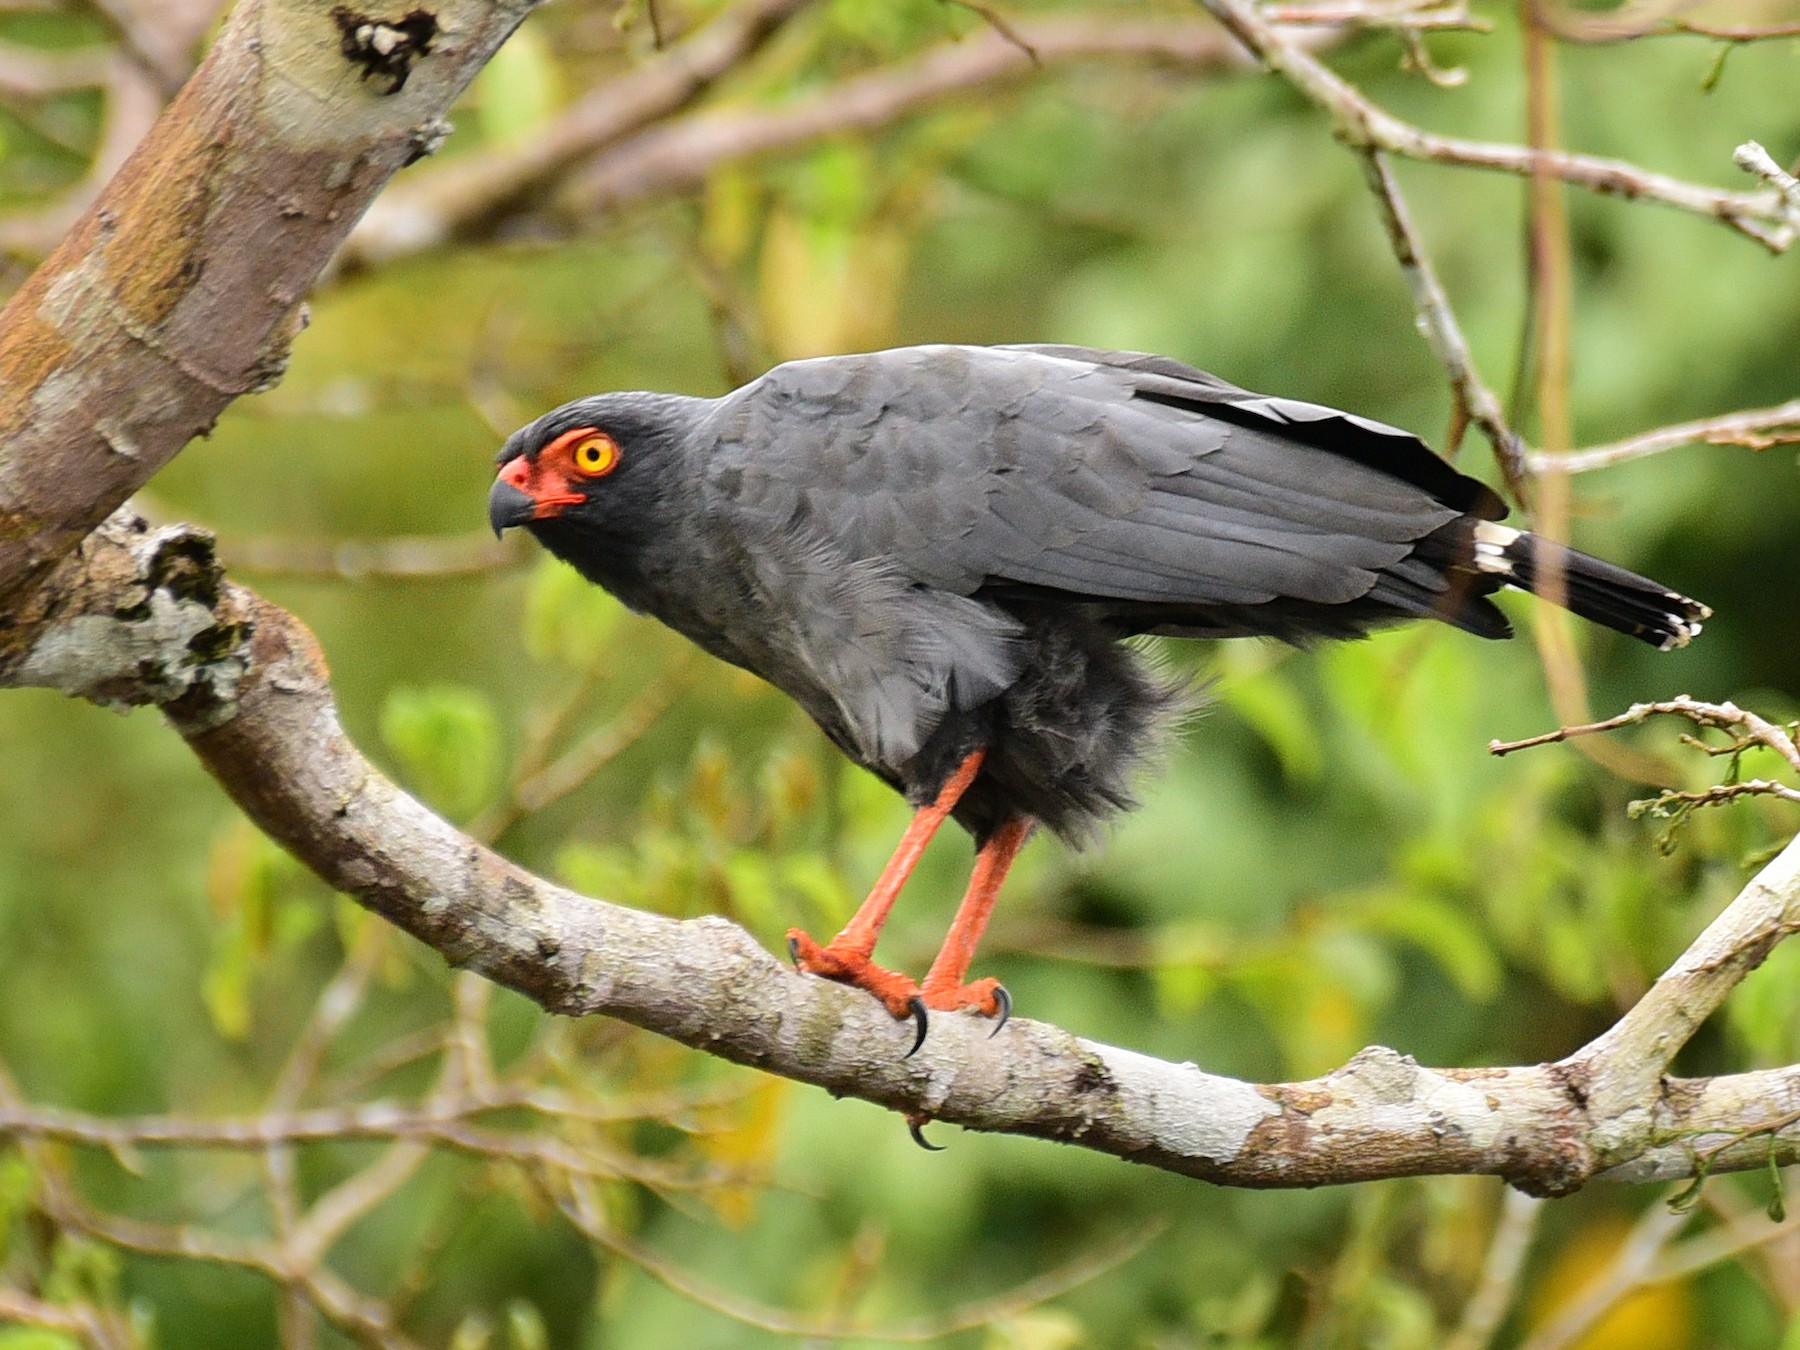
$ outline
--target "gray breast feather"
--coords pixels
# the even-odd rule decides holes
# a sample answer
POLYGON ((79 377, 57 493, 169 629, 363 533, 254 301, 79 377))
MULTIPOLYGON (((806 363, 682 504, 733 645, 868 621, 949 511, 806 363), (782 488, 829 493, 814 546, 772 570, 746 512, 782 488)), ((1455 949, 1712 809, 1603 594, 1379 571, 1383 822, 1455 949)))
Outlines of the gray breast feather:
POLYGON ((751 540, 744 554, 756 578, 750 598, 754 631, 740 639, 742 662, 790 693, 827 726, 838 726, 869 761, 899 771, 952 709, 974 708, 996 697, 1018 677, 1024 658, 1020 624, 1002 612, 961 595, 922 587, 880 559, 847 560, 827 538, 790 535, 751 540))

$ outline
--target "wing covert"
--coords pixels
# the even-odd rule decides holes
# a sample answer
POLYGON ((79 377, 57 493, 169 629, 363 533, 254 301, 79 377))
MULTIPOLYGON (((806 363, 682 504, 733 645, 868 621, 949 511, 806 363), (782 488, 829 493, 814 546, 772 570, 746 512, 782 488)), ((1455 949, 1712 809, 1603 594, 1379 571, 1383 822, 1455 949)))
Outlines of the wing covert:
POLYGON ((789 363, 720 402, 708 477, 713 496, 729 509, 820 538, 852 560, 880 560, 914 583, 967 595, 994 584, 1048 588, 1086 598, 1178 606, 1253 605, 1281 598, 1335 605, 1362 597, 1424 537, 1463 513, 1501 510, 1488 488, 1461 475, 1407 433, 1315 405, 1255 395, 1169 359, 1075 348, 982 348, 941 346, 789 363))

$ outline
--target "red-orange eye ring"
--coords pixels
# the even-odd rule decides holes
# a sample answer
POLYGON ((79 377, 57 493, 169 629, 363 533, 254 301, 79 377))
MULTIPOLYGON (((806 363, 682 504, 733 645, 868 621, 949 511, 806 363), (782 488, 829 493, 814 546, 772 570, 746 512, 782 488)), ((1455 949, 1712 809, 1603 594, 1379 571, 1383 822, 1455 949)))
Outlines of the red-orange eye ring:
POLYGON ((616 467, 619 457, 619 448, 611 437, 596 432, 577 441, 571 449, 571 462, 576 471, 588 477, 600 477, 610 472, 616 467))

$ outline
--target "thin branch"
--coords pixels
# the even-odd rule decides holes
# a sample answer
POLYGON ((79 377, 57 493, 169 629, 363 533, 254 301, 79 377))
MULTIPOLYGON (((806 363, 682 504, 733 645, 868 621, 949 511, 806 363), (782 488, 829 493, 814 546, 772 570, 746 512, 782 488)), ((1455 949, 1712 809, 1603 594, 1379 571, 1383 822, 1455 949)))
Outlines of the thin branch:
POLYGON ((128 1350, 138 1343, 127 1327, 114 1318, 97 1309, 81 1305, 49 1303, 18 1290, 0 1287, 0 1325, 23 1325, 61 1332, 78 1339, 93 1350, 128 1350))
POLYGON ((0 93, 13 97, 37 98, 105 84, 112 69, 111 57, 103 51, 92 49, 53 51, 30 48, 11 43, 0 43, 0 93))
POLYGON ((1541 174, 1603 194, 1652 201, 1717 220, 1775 252, 1784 251, 1793 240, 1793 229, 1779 194, 1771 191, 1744 193, 1704 187, 1641 168, 1629 162, 1561 151, 1536 151, 1516 145, 1482 142, 1428 132, 1394 117, 1266 22, 1248 0, 1200 0, 1267 68, 1287 79, 1297 90, 1331 116, 1338 135, 1350 144, 1422 161, 1486 169, 1527 177, 1541 174))
POLYGON ((839 1318, 807 1318, 764 1305, 714 1286, 607 1223, 597 1207, 575 1196, 558 1199, 558 1208, 571 1223, 594 1243, 618 1254, 676 1292, 744 1324, 781 1335, 824 1340, 873 1340, 903 1343, 935 1341, 1009 1318, 1064 1294, 1125 1263, 1144 1250, 1165 1225, 1154 1221, 1080 1256, 1058 1269, 1034 1278, 1001 1295, 971 1301, 936 1316, 883 1326, 839 1318))
POLYGON ((1673 36, 1696 36, 1737 45, 1800 35, 1800 24, 1726 25, 1694 21, 1681 16, 1678 11, 1689 6, 1681 0, 1631 0, 1607 12, 1577 10, 1563 3, 1545 5, 1544 19, 1558 38, 1562 41, 1595 44, 1621 43, 1646 38, 1673 36))
POLYGON ((83 178, 54 200, 25 211, 13 212, 0 218, 0 249, 36 258, 49 253, 110 183, 164 108, 164 93, 153 78, 137 63, 116 53, 107 56, 108 68, 104 79, 105 101, 99 140, 83 178))
MULTIPOLYGON (((925 107, 967 93, 992 90, 1030 78, 1040 70, 1000 34, 988 31, 935 49, 894 65, 851 77, 772 110, 743 108, 695 113, 649 129, 588 162, 558 191, 557 207, 565 217, 587 224, 626 205, 695 187, 719 166, 788 151, 829 136, 879 129, 925 107)), ((1125 21, 1061 17, 1016 25, 1045 69, 1091 59, 1128 59, 1162 63, 1192 72, 1242 68, 1243 56, 1213 25, 1179 21, 1125 21)))
POLYGON ((1459 420, 1473 421, 1486 434, 1513 497, 1522 504, 1530 499, 1523 441, 1507 420, 1499 399, 1481 378, 1450 301, 1422 244, 1386 159, 1379 150, 1369 146, 1356 147, 1394 253, 1412 293, 1420 327, 1430 347, 1447 372, 1459 411, 1459 420))
POLYGON ((1561 727, 1546 733, 1516 741, 1490 741, 1489 752, 1496 756, 1638 724, 1654 716, 1680 716, 1704 727, 1727 731, 1739 739, 1736 745, 1725 748, 1728 753, 1757 744, 1778 753, 1793 771, 1800 773, 1800 750, 1789 731, 1731 702, 1709 703, 1682 694, 1673 699, 1636 704, 1614 717, 1582 725, 1561 727))
POLYGON ((294 1288, 329 1322, 366 1350, 423 1350, 395 1327, 389 1311, 381 1302, 363 1295, 329 1270, 295 1271, 268 1244, 225 1240, 184 1227, 156 1224, 90 1211, 65 1193, 55 1201, 53 1212, 61 1223, 102 1243, 148 1256, 192 1261, 246 1270, 263 1276, 282 1289, 294 1288))
POLYGON ((340 265, 353 267, 377 264, 437 246, 487 220, 516 200, 532 195, 574 163, 687 105, 754 54, 811 0, 756 0, 727 9, 713 22, 632 72, 603 83, 522 142, 460 155, 383 196, 347 240, 339 256, 340 265))
POLYGON ((1786 238, 1790 242, 1800 230, 1800 180, 1776 163, 1763 146, 1753 140, 1739 145, 1734 154, 1734 161, 1743 169, 1759 178, 1778 194, 1784 207, 1786 238))
POLYGON ((1698 790, 1662 789, 1657 797, 1633 805, 1661 814, 1671 814, 1675 808, 1724 804, 1748 796, 1773 796, 1786 801, 1800 803, 1800 791, 1781 783, 1759 778, 1715 785, 1698 790))
MULTIPOLYGON (((390 946, 390 930, 371 922, 362 927, 344 961, 321 992, 293 1045, 265 1105, 264 1115, 290 1112, 302 1101, 317 1076, 329 1047, 364 1003, 375 975, 390 946)), ((292 1241, 302 1219, 296 1152, 289 1141, 269 1140, 261 1161, 268 1186, 271 1220, 275 1241, 284 1245, 292 1241)), ((281 1315, 285 1349, 304 1350, 317 1342, 311 1305, 300 1291, 289 1286, 281 1291, 281 1315)), ((121 1138, 120 1148, 136 1146, 121 1138)))
POLYGON ((684 654, 676 666, 645 687, 615 718, 589 733, 553 761, 529 770, 512 785, 505 800, 471 823, 468 833, 489 843, 527 815, 543 809, 579 788, 650 731, 690 683, 698 664, 684 654))
POLYGON ((1041 67, 1042 62, 1036 50, 1014 25, 996 10, 976 0, 943 0, 943 2, 965 9, 977 15, 987 26, 1017 49, 1036 67, 1041 67))
POLYGON ((1665 1245, 1687 1221, 1687 1215, 1672 1213, 1665 1205, 1653 1204, 1644 1212, 1599 1278, 1540 1331, 1525 1341, 1519 1350, 1562 1350, 1576 1343, 1623 1298, 1641 1286, 1649 1275, 1665 1245))
POLYGON ((487 530, 455 535, 431 535, 333 540, 255 536, 228 537, 221 545, 221 551, 231 564, 254 573, 352 581, 379 580, 412 581, 455 579, 523 566, 531 554, 515 540, 496 541, 487 530))
POLYGON ((1735 445, 1759 450, 1800 441, 1800 398, 1776 406, 1673 424, 1615 442, 1563 454, 1527 453, 1527 465, 1533 473, 1556 472, 1572 475, 1608 467, 1692 444, 1735 445))
POLYGON ((1465 3, 1438 4, 1433 0, 1422 3, 1405 0, 1393 4, 1390 0, 1299 0, 1295 3, 1267 3, 1259 8, 1264 19, 1271 24, 1292 27, 1321 26, 1396 30, 1405 33, 1436 31, 1492 32, 1492 22, 1472 14, 1465 3))
POLYGON ((1777 1223, 1759 1208, 1701 1235, 1666 1247, 1645 1279, 1646 1283, 1681 1280, 1729 1260, 1734 1260, 1763 1246, 1800 1235, 1800 1217, 1777 1223))

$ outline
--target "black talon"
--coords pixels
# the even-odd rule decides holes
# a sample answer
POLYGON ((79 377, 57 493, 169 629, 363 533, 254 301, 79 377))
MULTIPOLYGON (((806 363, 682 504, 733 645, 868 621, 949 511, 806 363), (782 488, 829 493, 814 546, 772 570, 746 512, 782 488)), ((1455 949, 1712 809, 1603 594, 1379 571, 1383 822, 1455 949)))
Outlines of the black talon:
POLYGON ((800 967, 800 956, 798 939, 790 936, 787 940, 787 944, 790 955, 790 960, 798 971, 800 967))
POLYGON ((926 1140, 922 1132, 923 1126, 930 1118, 922 1113, 908 1113, 905 1118, 912 1138, 917 1145, 927 1151, 944 1151, 945 1146, 935 1145, 926 1140))
MULTIPOLYGON (((915 995, 908 1002, 909 1011, 916 1024, 917 1029, 915 1041, 903 1058, 909 1058, 920 1049, 926 1038, 928 1027, 928 1016, 926 1007, 921 997, 915 995)), ((917 1132, 915 1127, 915 1137, 917 1137, 917 1132)))
POLYGON ((997 1022, 990 1034, 990 1039, 998 1035, 1007 1023, 1012 1013, 1013 1003, 1009 991, 1002 985, 996 985, 993 991, 993 996, 998 1006, 997 1022))

